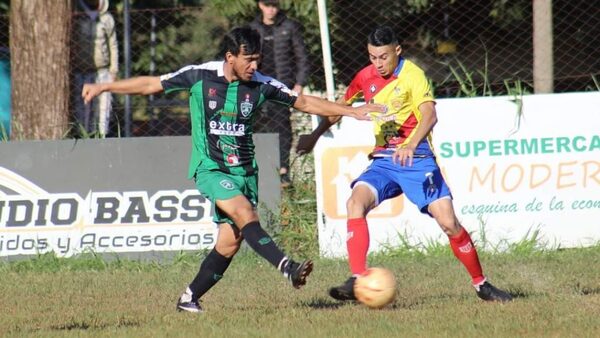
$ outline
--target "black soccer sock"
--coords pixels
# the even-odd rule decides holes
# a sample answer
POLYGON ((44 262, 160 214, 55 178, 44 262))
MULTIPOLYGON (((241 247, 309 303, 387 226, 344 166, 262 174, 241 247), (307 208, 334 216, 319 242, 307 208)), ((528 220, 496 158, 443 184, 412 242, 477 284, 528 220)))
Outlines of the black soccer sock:
POLYGON ((230 264, 233 258, 228 258, 219 254, 213 247, 213 249, 202 262, 198 273, 189 286, 189 287, 192 292, 192 300, 196 301, 220 280, 230 264))
POLYGON ((272 239, 262 228, 259 222, 255 221, 256 222, 250 222, 241 229, 241 233, 250 247, 257 253, 264 258, 281 271, 283 267, 282 262, 287 259, 285 255, 277 246, 272 239))

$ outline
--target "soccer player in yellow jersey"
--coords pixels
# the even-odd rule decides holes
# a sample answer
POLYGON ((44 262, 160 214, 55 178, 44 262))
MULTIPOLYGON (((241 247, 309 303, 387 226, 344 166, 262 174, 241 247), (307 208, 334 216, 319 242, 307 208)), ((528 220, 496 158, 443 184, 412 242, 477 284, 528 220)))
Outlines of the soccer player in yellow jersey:
MULTIPOLYGON (((355 100, 361 98, 367 102, 387 105, 387 113, 374 117, 375 146, 370 156, 372 162, 364 172, 351 183, 352 193, 347 202, 347 246, 349 263, 352 276, 343 284, 329 290, 330 297, 340 300, 355 300, 353 288, 356 277, 367 269, 367 254, 369 246, 369 231, 366 217, 370 211, 385 200, 404 194, 423 213, 433 217, 448 236, 453 253, 462 263, 470 275, 478 296, 483 300, 504 302, 512 300, 512 296, 489 283, 483 273, 477 252, 468 233, 460 224, 453 209, 452 196, 437 164, 431 141, 431 131, 437 120, 434 97, 424 72, 415 64, 401 56, 402 49, 393 30, 388 27, 382 26, 377 28, 369 35, 367 47, 371 64, 357 73, 340 102, 350 105, 355 100)), ((309 135, 301 135, 297 149, 300 154, 311 150, 320 136, 342 117, 328 117, 309 135)))

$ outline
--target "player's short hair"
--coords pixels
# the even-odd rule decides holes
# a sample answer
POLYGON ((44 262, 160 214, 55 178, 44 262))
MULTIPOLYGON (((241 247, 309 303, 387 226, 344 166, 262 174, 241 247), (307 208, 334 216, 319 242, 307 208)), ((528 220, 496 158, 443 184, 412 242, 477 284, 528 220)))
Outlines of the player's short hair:
POLYGON ((233 28, 229 33, 227 33, 222 41, 219 55, 224 58, 226 53, 229 52, 236 56, 242 53, 246 55, 259 54, 261 53, 261 37, 257 30, 251 28, 247 26, 233 28))
POLYGON ((368 39, 368 44, 376 47, 385 46, 391 44, 399 44, 398 39, 393 29, 388 26, 378 26, 369 34, 368 39))

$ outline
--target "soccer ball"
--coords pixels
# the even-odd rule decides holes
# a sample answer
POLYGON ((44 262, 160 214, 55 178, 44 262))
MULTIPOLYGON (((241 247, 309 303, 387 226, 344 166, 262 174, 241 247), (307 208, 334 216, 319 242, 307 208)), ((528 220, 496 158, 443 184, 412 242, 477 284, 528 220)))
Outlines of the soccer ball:
POLYGON ((370 308, 377 309, 382 308, 391 303, 395 299, 396 293, 396 282, 393 273, 388 269, 374 267, 368 269, 356 279, 354 286, 354 292, 358 301, 370 308))

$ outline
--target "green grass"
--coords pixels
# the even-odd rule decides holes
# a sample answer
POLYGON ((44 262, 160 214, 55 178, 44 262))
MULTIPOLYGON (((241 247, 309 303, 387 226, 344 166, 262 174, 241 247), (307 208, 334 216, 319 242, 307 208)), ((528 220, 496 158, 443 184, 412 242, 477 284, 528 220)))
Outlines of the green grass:
POLYGON ((194 275, 203 254, 181 254, 168 263, 141 262, 124 260, 105 260, 92 254, 66 259, 45 255, 26 261, 0 263, 0 302, 2 309, 0 320, 0 336, 121 336, 126 337, 185 336, 318 337, 463 336, 594 337, 600 330, 597 311, 600 307, 600 275, 595 267, 600 259, 600 245, 591 248, 545 251, 524 255, 520 253, 484 254, 482 258, 485 270, 492 281, 518 297, 511 304, 490 304, 477 300, 465 271, 448 251, 430 255, 398 256, 378 254, 370 256, 371 266, 383 266, 392 270, 397 277, 399 293, 395 303, 382 310, 370 310, 357 304, 342 304, 328 298, 325 289, 347 278, 347 266, 345 260, 317 259, 308 285, 303 290, 294 290, 273 268, 250 252, 243 251, 234 260, 224 279, 204 297, 205 314, 197 315, 174 312, 177 297, 194 275))

